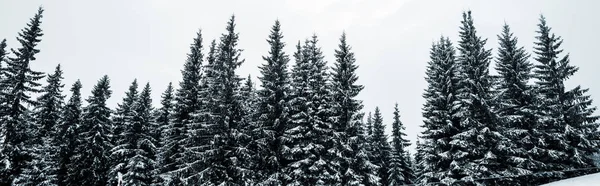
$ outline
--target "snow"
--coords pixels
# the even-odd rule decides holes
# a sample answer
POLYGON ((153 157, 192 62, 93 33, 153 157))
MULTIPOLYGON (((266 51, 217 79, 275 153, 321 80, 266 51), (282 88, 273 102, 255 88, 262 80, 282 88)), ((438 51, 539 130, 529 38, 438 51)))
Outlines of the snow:
POLYGON ((590 185, 588 186, 594 185, 598 185, 600 182, 600 173, 594 173, 596 174, 592 174, 571 178, 554 182, 548 184, 540 185, 543 186, 565 186, 590 185))

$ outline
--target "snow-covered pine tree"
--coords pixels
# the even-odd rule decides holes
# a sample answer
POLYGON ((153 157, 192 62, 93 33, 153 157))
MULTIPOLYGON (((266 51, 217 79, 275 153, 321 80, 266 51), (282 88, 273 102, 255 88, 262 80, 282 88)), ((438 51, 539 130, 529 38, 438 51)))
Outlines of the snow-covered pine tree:
POLYGON ((152 135, 152 122, 151 114, 152 110, 151 89, 149 83, 147 83, 132 106, 131 113, 131 121, 126 123, 122 134, 123 142, 120 149, 121 150, 113 151, 113 154, 120 154, 123 156, 125 161, 120 163, 115 167, 123 167, 123 186, 132 185, 140 186, 157 184, 157 175, 155 171, 156 163, 156 142, 152 135))
POLYGON ((579 86, 569 90, 565 88, 564 81, 577 72, 578 68, 570 64, 569 54, 559 57, 563 51, 560 47, 563 41, 561 37, 551 33, 551 29, 546 23, 545 17, 541 16, 538 28, 534 50, 536 55, 534 59, 538 62, 535 66, 533 73, 537 80, 535 86, 535 93, 540 100, 538 107, 541 114, 539 121, 541 125, 537 130, 543 130, 544 139, 547 149, 539 151, 549 170, 560 171, 543 175, 547 181, 589 173, 588 171, 559 172, 563 170, 588 168, 595 167, 590 156, 599 149, 598 134, 598 116, 592 115, 596 108, 591 106, 592 102, 590 96, 586 94, 588 90, 579 86))
MULTIPOLYGON (((512 149, 515 159, 508 159, 509 165, 516 168, 512 175, 523 175, 530 174, 535 172, 544 171, 544 164, 539 160, 540 156, 535 154, 535 149, 542 148, 542 144, 539 144, 540 132, 537 128, 534 97, 532 86, 528 84, 532 77, 532 72, 533 64, 528 61, 530 55, 526 53, 524 48, 517 45, 517 39, 510 30, 509 26, 505 24, 503 27, 502 34, 498 36, 499 42, 498 55, 495 69, 497 69, 499 81, 496 92, 500 93, 496 96, 498 100, 497 104, 499 119, 508 128, 502 133, 516 144, 512 149)), ((531 176, 519 176, 515 178, 520 184, 526 185, 533 184, 541 179, 539 175, 535 174, 531 176)))
POLYGON ((458 65, 455 59, 455 50, 449 38, 441 36, 439 41, 433 44, 430 53, 430 60, 427 67, 426 74, 426 79, 428 86, 425 90, 423 97, 426 101, 424 105, 422 114, 425 119, 422 126, 425 130, 423 131, 417 144, 417 152, 415 155, 415 165, 418 179, 420 184, 425 184, 437 182, 444 180, 450 181, 457 178, 448 174, 454 155, 457 151, 452 149, 451 137, 459 132, 459 118, 453 115, 456 113, 458 81, 458 65))
MULTIPOLYGON (((4 76, 3 69, 2 67, 5 61, 8 54, 8 51, 6 51, 7 44, 6 43, 6 39, 2 39, 4 40, 0 41, 0 80, 1 82, 4 76)), ((2 97, 0 97, 0 101, 2 101, 2 97)), ((4 88, 0 88, 1 91, 4 88)))
POLYGON ((171 81, 167 87, 165 91, 161 96, 161 108, 157 109, 154 115, 154 121, 157 128, 157 138, 159 142, 158 144, 157 165, 157 174, 162 175, 163 171, 162 167, 164 166, 165 159, 163 156, 163 148, 168 137, 167 132, 172 116, 174 105, 173 87, 171 81))
POLYGON ((240 93, 242 101, 243 123, 246 123, 245 130, 248 130, 249 136, 251 133, 251 131, 254 127, 254 125, 257 121, 258 93, 252 80, 252 76, 249 74, 240 88, 240 93))
POLYGON ((129 87, 127 92, 125 92, 125 96, 122 101, 122 103, 118 103, 114 114, 112 118, 112 123, 113 121, 114 126, 111 130, 112 135, 112 143, 116 145, 120 144, 121 138, 121 134, 126 123, 130 121, 131 117, 132 106, 136 99, 138 95, 138 86, 137 79, 134 79, 129 87))
POLYGON ((333 131, 330 123, 322 120, 317 114, 317 107, 325 108, 327 102, 322 102, 322 98, 327 95, 317 90, 313 82, 324 87, 323 83, 326 83, 324 77, 317 78, 325 73, 323 57, 320 48, 317 44, 317 38, 315 34, 311 40, 306 40, 303 47, 298 41, 297 50, 294 54, 295 60, 295 64, 292 69, 291 79, 290 114, 291 118, 287 128, 282 139, 284 143, 283 152, 285 159, 289 162, 285 168, 285 178, 289 185, 332 185, 341 183, 341 175, 338 171, 340 167, 334 161, 340 161, 339 158, 334 160, 332 155, 328 155, 328 151, 332 148, 331 144, 333 137, 333 131))
POLYGON ((199 135, 193 135, 193 132, 198 130, 199 126, 193 124, 192 114, 200 109, 200 102, 199 98, 200 88, 200 82, 202 75, 201 70, 203 58, 202 50, 203 46, 202 30, 199 30, 190 47, 190 51, 187 55, 187 59, 184 65, 184 69, 181 71, 182 75, 182 80, 179 84, 180 86, 175 95, 175 102, 172 120, 165 131, 166 136, 162 150, 163 164, 162 172, 168 174, 168 177, 180 177, 198 172, 194 170, 189 170, 190 163, 197 160, 197 158, 186 157, 186 153, 192 153, 187 151, 193 150, 195 146, 200 145, 195 138, 199 138, 199 135))
POLYGON ((423 177, 422 177, 424 169, 424 151, 424 147, 422 143, 421 144, 422 137, 417 135, 417 139, 415 143, 415 151, 414 158, 412 159, 414 163, 412 165, 414 171, 415 177, 413 181, 414 184, 419 184, 423 183, 423 177))
POLYGON ((19 175, 26 162, 30 157, 24 149, 25 141, 31 137, 26 129, 30 127, 28 122, 24 120, 24 114, 28 111, 26 105, 37 106, 37 100, 32 100, 29 93, 37 93, 41 92, 39 80, 44 77, 44 73, 35 71, 30 68, 30 63, 36 59, 35 55, 41 51, 35 47, 41 41, 40 37, 44 35, 40 27, 42 15, 44 10, 40 7, 35 15, 30 21, 25 28, 21 30, 17 39, 22 46, 17 49, 10 49, 15 57, 9 57, 4 61, 8 64, 3 71, 3 79, 1 79, 0 85, 4 90, 0 93, 3 100, 0 106, 0 123, 2 142, 0 149, 0 185, 10 185, 15 177, 19 175))
POLYGON ((357 100, 356 97, 365 86, 356 84, 358 77, 356 73, 357 66, 355 58, 350 46, 346 43, 346 35, 344 32, 340 38, 340 43, 335 51, 335 55, 336 61, 332 70, 332 95, 333 99, 332 110, 332 115, 335 122, 332 123, 332 127, 338 138, 333 139, 336 145, 334 149, 342 154, 342 165, 339 171, 343 175, 342 182, 345 185, 358 185, 362 184, 369 185, 378 185, 379 178, 376 173, 377 167, 369 161, 364 144, 365 140, 361 140, 362 137, 360 132, 363 127, 359 122, 364 114, 359 113, 363 106, 361 100, 357 100), (343 148, 350 147, 350 149, 343 148))
POLYGON ((243 78, 239 78, 235 71, 244 61, 240 56, 242 50, 237 48, 239 38, 239 34, 235 32, 235 16, 232 16, 227 25, 227 32, 221 36, 218 48, 218 54, 210 70, 214 79, 208 81, 208 88, 215 92, 208 102, 208 116, 202 126, 206 130, 201 132, 211 138, 209 147, 201 151, 198 161, 202 161, 207 165, 202 167, 198 172, 198 176, 187 180, 187 184, 224 185, 240 185, 253 184, 252 175, 248 161, 252 155, 246 148, 250 138, 246 130, 248 124, 244 123, 243 114, 243 106, 240 91, 240 83, 243 78))
POLYGON ((485 185, 504 184, 511 178, 473 180, 485 178, 507 176, 512 175, 514 167, 510 167, 505 161, 512 158, 508 152, 512 148, 511 141, 501 134, 503 127, 500 123, 493 107, 492 84, 492 79, 489 73, 489 65, 491 58, 491 50, 485 49, 486 39, 481 39, 477 34, 470 11, 463 12, 463 20, 461 21, 459 47, 460 54, 457 59, 459 64, 459 84, 460 88, 457 95, 460 102, 456 116, 460 118, 459 134, 454 135, 450 144, 458 150, 453 159, 450 169, 453 180, 449 180, 449 184, 481 184, 485 185))
POLYGON ((57 136, 61 143, 59 147, 58 162, 58 177, 59 185, 68 186, 77 186, 77 180, 78 176, 76 176, 79 170, 77 168, 77 162, 73 162, 71 161, 77 153, 75 151, 78 144, 78 135, 80 130, 79 127, 82 123, 82 117, 83 111, 82 107, 81 92, 82 84, 78 79, 72 86, 70 90, 71 92, 71 96, 63 109, 62 116, 61 115, 62 120, 56 128, 59 130, 57 136))
POLYGON ((406 139, 406 133, 404 132, 405 128, 400 119, 398 104, 396 103, 394 108, 392 128, 392 149, 390 159, 388 174, 388 181, 387 185, 393 186, 398 185, 412 184, 414 177, 414 173, 411 164, 410 157, 406 148, 410 146, 410 141, 406 139))
POLYGON ((192 162, 188 162, 186 167, 178 172, 179 176, 173 175, 171 180, 167 180, 169 185, 177 185, 185 183, 189 185, 197 183, 202 183, 203 175, 200 170, 204 170, 209 162, 203 160, 203 152, 211 148, 210 142, 213 137, 208 130, 207 126, 211 124, 212 110, 216 106, 214 100, 217 93, 217 88, 218 84, 215 83, 215 78, 217 73, 215 69, 215 63, 218 53, 217 45, 215 40, 212 39, 206 59, 207 63, 202 66, 202 75, 200 79, 199 100, 200 105, 198 110, 190 114, 192 122, 196 129, 187 131, 188 135, 193 136, 192 140, 197 141, 196 146, 187 150, 185 155, 187 160, 195 160, 192 162))
POLYGON ((68 175, 74 177, 72 184, 77 185, 106 185, 108 181, 108 175, 110 167, 110 150, 114 147, 110 142, 110 129, 112 125, 110 118, 112 111, 107 107, 106 102, 112 94, 110 87, 110 78, 105 74, 92 89, 92 95, 87 99, 88 105, 84 108, 83 119, 77 134, 77 145, 75 148, 76 155, 72 157, 71 162, 73 161, 72 174, 68 175))
POLYGON ((115 151, 121 151, 127 144, 127 140, 128 136, 123 131, 131 125, 133 116, 132 107, 136 100, 138 96, 138 86, 137 79, 134 79, 129 87, 127 92, 125 92, 125 96, 123 99, 122 103, 118 103, 117 108, 113 116, 112 120, 113 124, 111 130, 111 142, 114 146, 114 148, 110 150, 110 171, 108 176, 109 180, 108 183, 111 185, 116 185, 118 181, 117 178, 118 173, 123 173, 126 171, 124 166, 119 166, 128 161, 129 156, 123 154, 115 151))
POLYGON ((371 145, 373 141, 372 142, 373 126, 373 119, 372 112, 369 112, 367 116, 366 122, 364 127, 365 137, 365 143, 368 145, 365 145, 365 147, 369 161, 373 159, 373 149, 371 145))
POLYGON ((257 116, 257 120, 251 132, 253 139, 251 144, 256 153, 257 166, 255 170, 259 172, 260 175, 257 181, 261 184, 270 185, 287 185, 284 181, 282 172, 287 165, 287 162, 283 156, 283 144, 282 139, 289 121, 288 111, 289 107, 290 83, 288 68, 289 57, 284 51, 285 43, 282 41, 283 37, 280 22, 276 20, 267 39, 270 49, 267 56, 263 56, 263 60, 266 62, 259 67, 261 74, 259 78, 262 88, 258 90, 257 116))
POLYGON ((47 85, 43 87, 42 95, 37 99, 38 105, 34 108, 33 115, 33 127, 38 130, 33 130, 35 138, 30 139, 28 146, 31 150, 27 153, 31 153, 32 159, 28 161, 22 172, 13 182, 14 185, 48 185, 58 185, 58 180, 57 176, 58 170, 58 147, 62 142, 57 137, 57 126, 61 120, 61 113, 65 96, 62 95, 62 88, 65 86, 62 83, 62 71, 59 64, 53 74, 48 75, 47 81, 47 85))
POLYGON ((373 140, 371 145, 373 149, 372 154, 373 152, 373 158, 371 161, 380 168, 377 171, 377 176, 381 177, 380 184, 385 186, 388 182, 388 171, 390 167, 390 162, 391 148, 388 139, 387 135, 385 133, 385 126, 383 123, 383 118, 380 111, 379 107, 376 106, 373 119, 373 133, 372 140, 373 140))

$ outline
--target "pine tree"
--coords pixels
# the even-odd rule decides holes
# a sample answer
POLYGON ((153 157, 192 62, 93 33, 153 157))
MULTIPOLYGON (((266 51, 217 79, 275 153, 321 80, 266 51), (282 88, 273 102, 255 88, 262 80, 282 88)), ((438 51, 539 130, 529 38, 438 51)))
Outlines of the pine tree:
POLYGON ((122 156, 124 161, 117 165, 117 167, 123 167, 123 185, 152 185, 157 181, 155 169, 156 165, 156 148, 155 144, 156 142, 152 135, 151 118, 152 107, 151 90, 149 83, 147 83, 132 106, 131 115, 131 122, 126 123, 125 127, 122 134, 123 143, 117 147, 119 150, 112 152, 122 156))
MULTIPOLYGON (((535 110, 534 106, 535 102, 532 86, 528 84, 532 76, 531 72, 533 65, 528 60, 529 56, 523 47, 517 47, 517 38, 513 36, 508 25, 504 24, 502 34, 498 36, 500 46, 498 50, 498 54, 496 68, 499 74, 498 93, 498 113, 502 122, 506 124, 507 130, 502 132, 516 144, 511 148, 516 158, 508 160, 509 165, 515 167, 517 171, 511 174, 523 175, 535 172, 543 171, 544 166, 537 155, 531 154, 532 150, 542 147, 538 143, 541 134, 536 129, 537 127, 535 110)), ((534 183, 534 181, 540 177, 535 175, 533 177, 527 176, 521 176, 517 177, 520 183, 525 185, 534 183)))
MULTIPOLYGON (((504 161, 512 158, 508 152, 512 146, 511 141, 501 134, 503 127, 500 123, 493 107, 492 92, 493 81, 489 73, 489 65, 491 58, 491 50, 484 49, 487 39, 481 39, 477 34, 470 11, 463 13, 463 17, 458 50, 460 51, 458 62, 460 67, 459 74, 460 77, 458 95, 460 102, 459 110, 455 115, 461 118, 460 123, 459 134, 453 136, 450 143, 459 151, 451 164, 452 178, 459 180, 460 183, 471 184, 475 183, 487 185, 492 184, 500 184, 510 180, 510 178, 494 179, 489 179, 474 181, 476 179, 505 176, 509 176, 513 172, 512 167, 508 166, 504 161)), ((455 183, 454 180, 449 183, 455 183)))
POLYGON ((240 88, 240 93, 242 100, 243 119, 246 124, 248 132, 253 129, 254 124, 257 122, 258 93, 252 80, 251 75, 248 75, 244 82, 240 88))
POLYGON ((35 47, 41 41, 40 37, 44 35, 40 27, 42 15, 44 10, 40 7, 35 15, 21 32, 17 38, 22 47, 20 48, 11 50, 15 57, 10 57, 4 62, 8 63, 3 72, 3 78, 0 83, 4 90, 0 93, 3 100, 0 106, 0 118, 2 143, 0 147, 0 185, 10 185, 15 177, 19 175, 24 167, 26 162, 32 158, 26 151, 22 150, 27 139, 30 139, 30 134, 23 130, 29 128, 28 123, 25 119, 25 115, 28 111, 26 105, 31 105, 36 106, 38 102, 30 98, 30 93, 41 93, 39 80, 44 77, 42 72, 33 71, 30 67, 30 63, 36 59, 35 55, 41 51, 35 47))
POLYGON ((110 151, 113 147, 110 137, 110 128, 112 125, 110 118, 112 111, 106 106, 106 102, 110 97, 112 93, 110 89, 110 81, 107 75, 104 75, 92 89, 92 95, 86 100, 88 104, 84 109, 83 118, 82 123, 78 131, 77 140, 77 146, 75 149, 76 156, 73 156, 71 160, 74 164, 72 174, 74 182, 71 184, 78 185, 106 185, 108 180, 108 175, 110 167, 110 151))
POLYGON ((189 170, 189 164, 197 160, 197 158, 186 157, 185 153, 193 153, 185 151, 193 150, 198 143, 197 139, 193 139, 199 137, 190 133, 198 130, 198 126, 193 124, 192 114, 200 109, 200 102, 199 98, 200 88, 200 83, 202 75, 201 70, 203 58, 202 49, 202 34, 200 29, 190 47, 190 52, 181 73, 183 78, 180 83, 180 87, 177 91, 175 97, 175 102, 172 121, 166 132, 167 137, 162 151, 163 163, 163 173, 167 173, 172 177, 182 177, 182 171, 187 172, 184 174, 192 174, 198 171, 189 170))
POLYGON ((113 125, 111 131, 111 141, 114 146, 114 148, 110 150, 111 162, 109 175, 108 176, 110 185, 116 185, 118 181, 118 173, 122 174, 126 172, 125 167, 121 165, 129 160, 126 159, 129 158, 121 153, 117 153, 116 151, 122 151, 123 146, 129 145, 126 142, 127 138, 124 132, 131 124, 133 117, 133 112, 132 107, 136 100, 138 96, 138 86, 137 79, 134 79, 129 87, 127 92, 125 92, 125 96, 122 101, 122 103, 118 103, 115 113, 112 118, 113 125))
POLYGON ((82 107, 81 92, 82 84, 78 79, 72 86, 70 90, 71 92, 71 96, 65 106, 62 113, 62 120, 57 128, 58 130, 58 139, 62 142, 59 147, 59 159, 58 157, 59 166, 58 175, 59 185, 76 186, 78 182, 78 178, 77 174, 79 170, 77 168, 77 162, 71 161, 76 154, 75 151, 78 144, 78 135, 80 130, 79 127, 82 123, 82 117, 83 111, 82 107))
POLYGON ((210 142, 213 137, 210 133, 209 128, 205 127, 211 124, 212 114, 212 109, 217 106, 214 101, 218 92, 216 80, 216 62, 218 51, 215 39, 212 41, 206 58, 207 62, 202 68, 203 72, 200 81, 199 98, 200 108, 191 114, 191 119, 194 129, 186 131, 189 135, 196 145, 192 148, 188 148, 185 155, 185 160, 194 160, 190 162, 182 169, 173 176, 179 178, 174 178, 167 184, 176 185, 185 183, 189 185, 196 183, 201 183, 204 175, 200 172, 207 167, 207 162, 202 159, 204 155, 202 153, 211 148, 210 142))
POLYGON ((390 159, 388 174, 388 181, 387 185, 393 186, 396 185, 400 185, 411 184, 414 179, 414 173, 411 164, 410 157, 406 148, 410 146, 410 141, 406 139, 406 133, 404 132, 405 128, 400 119, 398 105, 396 102, 394 109, 394 114, 392 126, 392 149, 390 159))
POLYGON ((424 182, 424 167, 426 162, 424 162, 424 155, 425 157, 424 146, 422 142, 421 144, 422 137, 417 135, 417 139, 415 143, 415 151, 414 158, 412 159, 414 163, 412 165, 414 171, 415 177, 415 178, 412 183, 419 184, 420 184, 424 182))
MULTIPOLYGON (((551 33, 551 29, 546 23, 545 17, 541 16, 538 28, 534 50, 537 57, 533 58, 537 61, 533 72, 536 79, 535 92, 539 100, 538 108, 540 126, 537 130, 543 130, 543 139, 546 149, 536 149, 535 153, 541 157, 549 170, 561 170, 578 169, 595 167, 590 156, 599 149, 598 136, 598 116, 592 115, 596 108, 591 106, 592 101, 589 95, 585 95, 588 90, 578 86, 569 90, 565 89, 564 81, 577 72, 578 68, 569 64, 569 54, 559 57, 563 51, 560 47, 563 41, 561 37, 551 33)), ((555 172, 545 175, 544 181, 549 181, 584 174, 589 171, 574 171, 572 172, 555 172)))
POLYGON ((289 122, 288 110, 288 106, 290 90, 290 84, 288 68, 289 57, 283 50, 286 44, 282 41, 283 37, 278 19, 273 26, 270 34, 267 40, 270 46, 269 55, 262 58, 267 62, 259 67, 261 74, 260 80, 262 88, 258 91, 257 122, 253 128, 252 133, 254 137, 252 145, 257 151, 256 158, 258 161, 257 168, 262 177, 258 180, 261 184, 272 185, 285 185, 282 172, 287 163, 282 153, 283 144, 282 139, 287 126, 289 122))
POLYGON ((242 50, 237 48, 239 38, 239 34, 235 32, 235 16, 232 16, 227 25, 227 32, 221 36, 218 48, 218 54, 210 70, 213 76, 208 84, 210 91, 215 92, 208 102, 208 115, 207 120, 202 126, 205 130, 203 134, 211 137, 209 147, 201 151, 199 161, 203 161, 207 164, 198 173, 198 177, 192 180, 188 179, 186 184, 227 185, 237 185, 252 184, 251 173, 248 161, 252 155, 246 147, 251 137, 246 132, 247 123, 244 123, 243 114, 243 106, 240 91, 240 79, 235 71, 244 61, 240 56, 242 50))
POLYGON ((167 133, 169 128, 173 112, 174 104, 173 87, 171 81, 167 87, 165 91, 161 96, 161 106, 155 113, 155 122, 157 126, 157 130, 159 143, 157 159, 157 174, 162 174, 164 170, 162 169, 165 164, 165 158, 163 154, 163 148, 166 144, 168 137, 167 133))
POLYGON ((60 123, 64 97, 62 94, 62 89, 64 86, 61 82, 63 73, 59 64, 55 70, 54 74, 49 74, 47 80, 48 84, 43 87, 43 93, 37 100, 38 104, 33 112, 34 119, 35 134, 35 138, 29 141, 30 152, 32 159, 28 161, 22 172, 13 182, 13 184, 20 185, 58 185, 58 180, 57 176, 58 170, 58 163, 57 159, 58 147, 62 142, 56 136, 58 131, 56 127, 60 123))
POLYGON ((326 112, 328 111, 327 104, 331 105, 326 99, 330 92, 325 92, 327 88, 326 64, 323 60, 323 56, 320 48, 317 44, 318 40, 315 34, 311 40, 306 40, 304 46, 300 47, 300 41, 297 46, 297 51, 294 55, 296 62, 292 69, 291 82, 292 91, 290 105, 290 113, 291 119, 286 131, 282 140, 284 143, 283 152, 284 156, 289 163, 285 169, 286 179, 290 185, 333 185, 336 183, 341 183, 341 174, 337 171, 341 168, 335 161, 340 161, 338 157, 328 154, 333 140, 333 129, 326 112))
POLYGON ((376 166, 369 161, 365 147, 362 143, 360 131, 362 127, 360 123, 358 123, 364 114, 358 112, 363 108, 362 101, 356 99, 356 97, 365 86, 355 84, 358 79, 355 71, 359 67, 355 64, 356 60, 350 46, 346 42, 346 34, 343 33, 340 39, 340 43, 335 51, 336 63, 334 64, 332 76, 333 114, 335 121, 332 126, 339 139, 335 139, 339 151, 344 153, 342 166, 340 171, 345 174, 342 182, 348 185, 357 185, 361 184, 372 185, 377 185, 378 178, 377 174, 373 174, 376 170, 376 166), (347 146, 352 149, 343 149, 342 146, 347 146))
POLYGON ((127 122, 130 122, 131 116, 132 106, 135 100, 138 95, 138 86, 137 79, 134 79, 129 87, 127 92, 125 92, 125 96, 122 101, 122 103, 118 103, 115 113, 112 119, 114 124, 114 126, 111 132, 113 136, 111 139, 113 144, 119 144, 121 139, 120 136, 127 122))
POLYGON ((129 87, 122 102, 118 104, 114 116, 113 114, 112 122, 113 122, 111 134, 111 141, 114 146, 114 148, 110 150, 110 160, 111 162, 110 167, 110 171, 108 176, 110 185, 116 185, 118 181, 117 179, 118 173, 124 173, 127 171, 123 164, 123 163, 128 162, 128 156, 119 152, 131 144, 127 144, 128 137, 125 131, 131 125, 133 117, 133 104, 135 103, 138 96, 138 86, 137 79, 134 80, 129 87))
POLYGON ((364 128, 364 132, 365 142, 367 144, 365 147, 366 152, 369 160, 372 160, 373 158, 373 150, 371 144, 373 143, 372 139, 373 127, 373 119, 372 112, 369 112, 367 116, 366 122, 363 128, 364 128))
POLYGON ((373 133, 372 140, 373 140, 371 145, 373 149, 373 159, 371 160, 375 165, 379 167, 377 174, 381 179, 380 182, 381 185, 388 183, 388 171, 390 167, 389 165, 390 161, 391 149, 387 136, 384 132, 385 130, 385 126, 383 123, 383 118, 380 111, 379 107, 376 106, 373 119, 373 133))
POLYGON ((442 36, 438 42, 432 45, 430 53, 430 60, 427 67, 426 74, 426 79, 428 86, 423 95, 426 101, 423 108, 424 124, 421 126, 426 130, 421 134, 422 139, 417 145, 417 149, 419 153, 415 154, 416 169, 418 172, 418 177, 419 183, 424 184, 444 181, 447 183, 451 182, 456 177, 447 177, 450 170, 454 155, 457 151, 451 145, 452 137, 459 132, 459 118, 454 115, 457 111, 455 108, 458 102, 457 96, 458 82, 458 64, 455 60, 455 50, 450 40, 442 36))

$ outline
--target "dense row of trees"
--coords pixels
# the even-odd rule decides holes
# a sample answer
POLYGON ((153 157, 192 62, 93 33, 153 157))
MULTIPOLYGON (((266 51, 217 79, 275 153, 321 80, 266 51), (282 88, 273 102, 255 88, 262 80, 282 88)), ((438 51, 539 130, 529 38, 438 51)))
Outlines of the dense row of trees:
POLYGON ((6 58, 5 45, 2 41, 1 58, 5 65, 2 69, 2 143, 0 155, 2 165, 0 185, 150 185, 333 185, 339 183, 354 185, 397 185, 411 182, 412 173, 406 148, 409 144, 396 107, 392 146, 384 133, 384 125, 379 109, 375 110, 375 117, 367 123, 363 123, 362 102, 355 98, 364 87, 357 82, 355 57, 343 34, 335 54, 336 60, 332 68, 328 66, 316 35, 296 45, 293 68, 289 69, 290 57, 284 51, 283 35, 278 20, 273 26, 267 41, 270 47, 260 68, 261 89, 256 90, 251 78, 240 78, 235 71, 244 61, 240 56, 242 50, 237 47, 238 39, 233 15, 227 24, 226 31, 219 39, 211 42, 205 55, 201 30, 196 34, 182 72, 183 76, 178 89, 170 84, 162 95, 161 106, 153 108, 151 97, 152 90, 148 83, 141 87, 135 79, 115 110, 106 107, 106 102, 111 96, 110 79, 105 75, 95 85, 85 104, 80 91, 83 84, 78 81, 71 86, 71 98, 65 103, 63 76, 60 66, 49 75, 31 70, 31 64, 39 50, 35 47, 43 35, 40 27, 43 10, 41 8, 18 37, 22 47, 11 51, 14 57, 6 58), (44 87, 39 81, 45 77, 48 81, 44 87), (30 98, 34 94, 42 94, 38 99, 30 98))
POLYGON ((498 38, 500 44, 496 58, 492 56, 491 50, 485 48, 486 40, 477 35, 470 12, 464 12, 458 44, 455 48, 449 39, 443 37, 431 47, 431 60, 428 65, 426 78, 429 85, 424 95, 426 101, 423 112, 425 129, 417 146, 417 169, 419 173, 418 183, 424 184, 433 183, 467 185, 479 184, 490 185, 537 185, 555 180, 598 171, 592 160, 592 154, 599 150, 598 116, 592 115, 596 108, 591 106, 592 101, 585 88, 579 86, 568 90, 563 83, 579 69, 569 64, 569 55, 561 55, 562 39, 552 33, 543 16, 540 18, 534 50, 535 56, 531 58, 524 48, 519 46, 508 25, 504 25, 503 29, 498 38), (490 62, 495 59, 496 75, 489 75, 490 62))
POLYGON ((399 104, 394 106, 391 137, 385 134, 385 125, 379 107, 365 117, 362 101, 355 98, 364 87, 357 84, 356 60, 344 33, 334 54, 336 60, 331 67, 325 60, 316 35, 296 44, 290 70, 291 57, 286 53, 279 21, 275 22, 267 39, 270 47, 260 68, 260 88, 256 89, 250 77, 242 79, 235 70, 245 62, 237 45, 239 39, 233 15, 219 40, 211 40, 206 54, 201 30, 192 42, 178 88, 170 84, 162 95, 159 108, 152 107, 152 90, 147 82, 142 88, 135 79, 115 110, 105 104, 112 94, 109 76, 102 77, 93 88, 90 96, 84 100, 81 92, 82 82, 76 81, 70 88, 71 95, 65 103, 63 75, 60 65, 49 75, 31 69, 42 34, 40 26, 43 11, 41 7, 17 38, 21 46, 8 52, 5 40, 0 43, 0 59, 2 66, 0 76, 0 119, 2 123, 0 151, 0 185, 301 185, 404 185, 408 184, 461 185, 487 184, 532 185, 595 171, 590 155, 598 150, 597 116, 592 115, 594 108, 585 88, 565 89, 563 82, 578 70, 569 64, 568 54, 559 59, 561 38, 553 35, 542 16, 535 51, 537 64, 530 63, 528 55, 506 25, 499 37, 500 45, 496 59, 497 76, 489 75, 492 52, 485 48, 486 40, 476 35, 470 11, 464 13, 457 49, 449 39, 443 37, 431 47, 431 57, 426 74, 429 85, 424 95, 426 102, 423 113, 425 130, 420 136, 414 158, 406 150, 412 144, 406 137, 404 126, 400 119, 399 104), (47 81, 43 86, 40 82, 44 77, 47 81), (31 95, 41 95, 35 100, 31 95))

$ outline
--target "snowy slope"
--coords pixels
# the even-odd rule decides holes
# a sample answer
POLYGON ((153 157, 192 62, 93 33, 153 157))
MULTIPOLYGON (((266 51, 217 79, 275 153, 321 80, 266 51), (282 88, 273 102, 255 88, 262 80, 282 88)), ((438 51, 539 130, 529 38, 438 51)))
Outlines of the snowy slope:
POLYGON ((591 174, 583 176, 567 179, 554 182, 547 184, 541 185, 544 186, 600 186, 600 173, 594 173, 596 174, 591 174))

